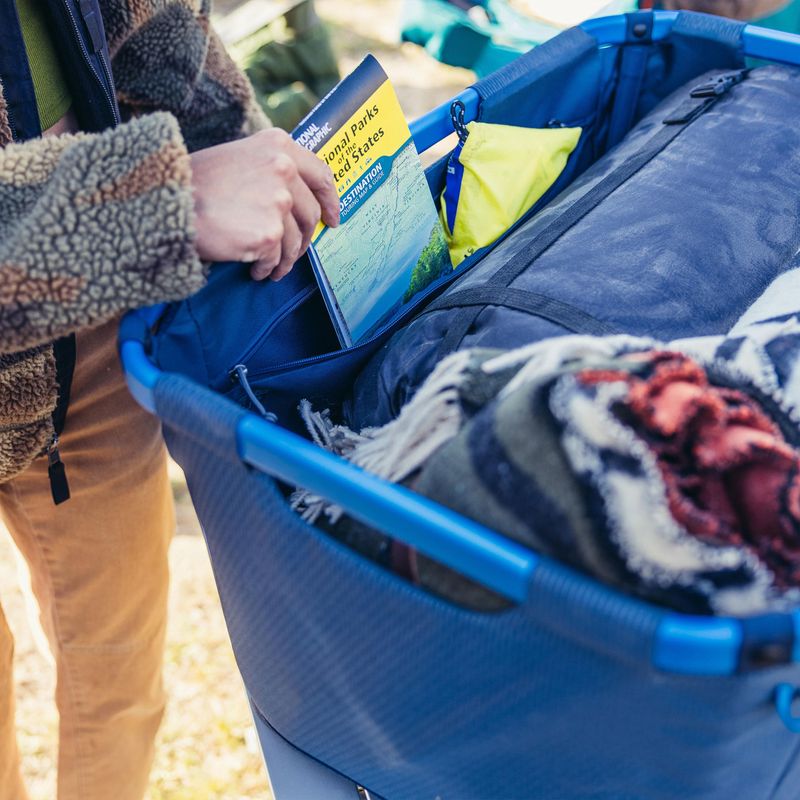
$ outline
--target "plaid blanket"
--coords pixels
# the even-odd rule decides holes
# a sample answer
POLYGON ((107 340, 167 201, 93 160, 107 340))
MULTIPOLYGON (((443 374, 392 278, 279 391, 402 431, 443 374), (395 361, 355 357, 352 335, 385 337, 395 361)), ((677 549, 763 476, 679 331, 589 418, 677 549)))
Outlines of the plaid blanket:
MULTIPOLYGON (((800 438, 797 425, 800 400, 800 315, 754 322, 735 335, 662 343, 638 337, 564 337, 509 351, 467 349, 444 360, 394 422, 355 433, 304 404, 301 411, 316 442, 379 475, 397 481, 548 556, 556 558, 620 590, 687 613, 745 615, 785 609, 800 602, 800 438)), ((300 491, 292 499, 297 510, 355 548, 435 592, 470 608, 497 609, 506 605, 501 598, 423 556, 347 518, 338 507, 300 491)))

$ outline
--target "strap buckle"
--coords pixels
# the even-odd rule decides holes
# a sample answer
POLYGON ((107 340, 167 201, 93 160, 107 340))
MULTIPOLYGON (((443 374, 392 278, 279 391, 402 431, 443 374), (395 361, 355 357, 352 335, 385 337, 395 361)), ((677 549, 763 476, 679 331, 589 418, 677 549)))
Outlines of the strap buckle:
POLYGON ((726 93, 735 85, 739 83, 744 79, 744 72, 738 72, 720 76, 714 80, 696 87, 689 93, 692 98, 701 98, 718 97, 726 93))

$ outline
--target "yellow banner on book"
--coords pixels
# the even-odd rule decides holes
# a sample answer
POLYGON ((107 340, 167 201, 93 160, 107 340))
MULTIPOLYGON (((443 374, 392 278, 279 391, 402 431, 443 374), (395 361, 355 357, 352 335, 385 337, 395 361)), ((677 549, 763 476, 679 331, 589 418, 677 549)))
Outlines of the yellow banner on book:
MULTIPOLYGON (((316 154, 332 169, 340 199, 352 187, 370 166, 382 156, 394 156, 411 136, 408 125, 391 84, 387 79, 369 98, 320 149, 316 154)), ((325 226, 320 225, 314 235, 314 241, 325 226)))

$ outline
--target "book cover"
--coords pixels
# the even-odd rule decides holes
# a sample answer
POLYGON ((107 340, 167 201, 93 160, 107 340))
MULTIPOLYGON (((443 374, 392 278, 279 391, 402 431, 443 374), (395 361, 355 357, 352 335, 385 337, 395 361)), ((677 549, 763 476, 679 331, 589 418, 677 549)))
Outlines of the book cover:
POLYGON ((294 139, 326 162, 334 174, 340 201, 340 226, 334 230, 320 224, 313 236, 309 253, 325 301, 342 345, 348 347, 366 339, 424 288, 452 269, 439 218, 409 129, 391 83, 374 57, 369 56, 324 98, 293 132, 294 139))

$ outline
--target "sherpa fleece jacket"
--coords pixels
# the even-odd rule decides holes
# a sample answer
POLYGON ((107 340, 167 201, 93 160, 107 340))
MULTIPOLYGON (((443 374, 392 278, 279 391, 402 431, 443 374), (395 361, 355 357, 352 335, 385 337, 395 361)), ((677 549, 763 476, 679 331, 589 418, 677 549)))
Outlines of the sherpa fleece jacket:
POLYGON ((15 142, 8 102, 12 86, 0 87, 0 482, 15 476, 48 447, 54 436, 52 416, 59 395, 52 341, 81 328, 97 325, 128 308, 183 298, 202 287, 206 275, 193 244, 193 208, 189 151, 246 135, 268 124, 257 105, 248 81, 231 62, 209 24, 209 0, 99 0, 122 123, 106 131, 15 142))

